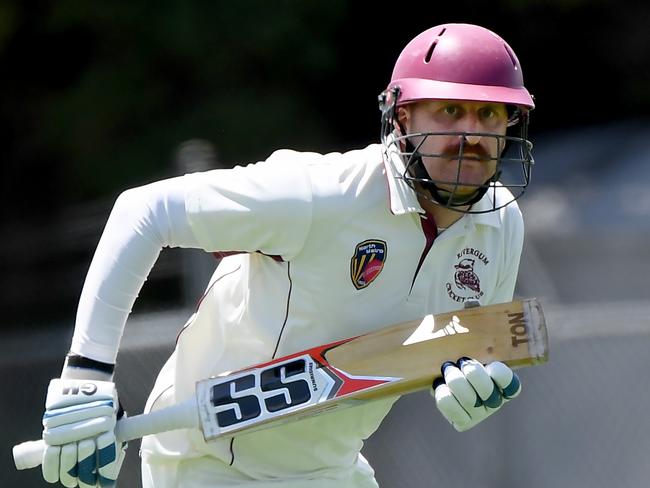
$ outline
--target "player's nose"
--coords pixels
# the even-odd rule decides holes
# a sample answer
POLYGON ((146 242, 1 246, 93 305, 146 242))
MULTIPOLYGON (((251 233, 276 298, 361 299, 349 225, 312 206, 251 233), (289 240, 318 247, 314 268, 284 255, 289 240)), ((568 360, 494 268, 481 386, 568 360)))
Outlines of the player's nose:
POLYGON ((482 136, 474 134, 468 133, 464 136, 466 143, 466 147, 469 146, 474 146, 478 145, 481 140, 482 136))
POLYGON ((471 146, 479 144, 482 136, 476 134, 482 132, 481 128, 481 124, 478 118, 472 113, 468 113, 460 122, 460 130, 465 134, 463 135, 466 144, 471 146))

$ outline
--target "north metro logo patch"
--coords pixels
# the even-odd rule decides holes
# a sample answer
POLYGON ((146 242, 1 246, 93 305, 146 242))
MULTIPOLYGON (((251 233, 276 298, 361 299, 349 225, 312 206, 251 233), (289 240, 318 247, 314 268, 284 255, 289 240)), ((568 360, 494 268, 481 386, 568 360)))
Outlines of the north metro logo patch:
POLYGON ((383 268, 385 262, 387 251, 387 246, 385 242, 380 240, 372 239, 361 242, 357 245, 353 256, 351 259, 350 269, 352 282, 356 289, 362 289, 368 286, 380 273, 383 268))

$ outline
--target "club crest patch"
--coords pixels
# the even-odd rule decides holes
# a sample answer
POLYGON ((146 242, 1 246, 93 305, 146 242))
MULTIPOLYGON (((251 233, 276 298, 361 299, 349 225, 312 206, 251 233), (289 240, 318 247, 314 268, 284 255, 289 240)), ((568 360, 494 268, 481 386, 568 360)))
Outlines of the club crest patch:
POLYGON ((447 282, 445 287, 450 298, 456 302, 463 303, 468 300, 479 300, 483 297, 485 293, 481 286, 481 281, 479 276, 485 269, 489 265, 490 261, 485 254, 480 250, 468 247, 457 253, 457 262, 453 267, 453 282, 447 282))
POLYGON ((387 253, 387 245, 383 240, 371 239, 362 242, 357 245, 353 256, 350 265, 351 280, 356 289, 362 289, 366 287, 375 280, 382 270, 384 265, 387 253))

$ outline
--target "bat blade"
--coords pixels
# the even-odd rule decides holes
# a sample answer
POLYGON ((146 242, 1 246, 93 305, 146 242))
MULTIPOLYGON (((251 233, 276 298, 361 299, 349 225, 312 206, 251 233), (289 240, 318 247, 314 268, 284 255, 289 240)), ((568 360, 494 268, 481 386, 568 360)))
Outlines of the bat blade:
POLYGON ((454 361, 464 355, 485 363, 499 360, 514 368, 543 363, 547 360, 548 344, 544 317, 539 302, 534 298, 502 304, 493 305, 428 316, 421 320, 402 323, 360 336, 324 345, 253 367, 226 377, 205 380, 197 384, 197 400, 204 437, 208 441, 224 435, 231 436, 306 417, 372 400, 429 388, 435 378, 441 375, 440 366, 447 360, 454 361))

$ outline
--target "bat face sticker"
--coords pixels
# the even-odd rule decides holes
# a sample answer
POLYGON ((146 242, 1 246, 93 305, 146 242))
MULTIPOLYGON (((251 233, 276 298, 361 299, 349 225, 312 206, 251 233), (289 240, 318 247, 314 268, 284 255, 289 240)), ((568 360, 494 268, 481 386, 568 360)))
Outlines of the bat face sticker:
POLYGON ((452 335, 468 333, 469 329, 463 326, 458 316, 454 315, 451 321, 442 328, 436 329, 435 319, 433 315, 427 315, 422 321, 420 325, 403 343, 404 346, 452 335))

